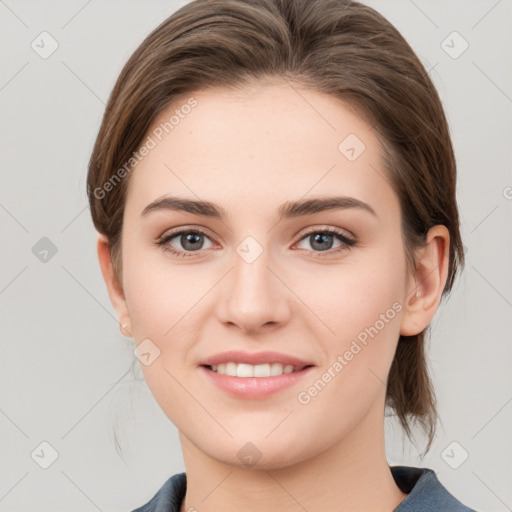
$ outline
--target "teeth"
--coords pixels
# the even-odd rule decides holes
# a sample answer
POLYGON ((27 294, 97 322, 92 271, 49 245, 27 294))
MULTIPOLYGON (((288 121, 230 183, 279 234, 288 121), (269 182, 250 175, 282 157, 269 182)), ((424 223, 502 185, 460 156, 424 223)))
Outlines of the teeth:
POLYGON ((295 367, 292 365, 284 365, 277 363, 253 365, 242 363, 229 362, 211 366, 212 370, 220 374, 245 378, 246 377, 261 377, 278 376, 283 374, 288 374, 302 369, 302 367, 293 368, 295 367))

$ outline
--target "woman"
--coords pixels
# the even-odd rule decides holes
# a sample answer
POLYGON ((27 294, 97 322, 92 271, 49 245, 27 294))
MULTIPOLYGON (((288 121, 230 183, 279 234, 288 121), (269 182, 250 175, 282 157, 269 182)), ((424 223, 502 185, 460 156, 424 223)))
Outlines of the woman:
POLYGON ((92 217, 99 234, 97 255, 123 334, 134 338, 145 380, 163 411, 179 430, 186 472, 172 476, 140 511, 322 510, 333 511, 471 511, 448 492, 429 468, 389 467, 384 448, 384 408, 394 412, 407 433, 418 422, 428 435, 427 451, 434 436, 437 414, 425 356, 425 334, 443 295, 449 292, 464 261, 456 200, 456 165, 442 104, 427 73, 403 37, 380 14, 360 3, 340 0, 195 0, 177 11, 150 34, 126 63, 111 94, 89 165, 88 188, 92 217))

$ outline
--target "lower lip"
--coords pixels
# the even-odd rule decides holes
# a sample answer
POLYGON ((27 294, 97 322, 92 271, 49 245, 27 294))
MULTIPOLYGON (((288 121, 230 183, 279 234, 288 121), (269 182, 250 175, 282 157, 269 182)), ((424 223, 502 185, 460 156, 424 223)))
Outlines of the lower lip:
POLYGON ((198 368, 209 377, 214 384, 222 390, 233 396, 241 398, 252 399, 263 398, 289 387, 297 383, 313 370, 313 365, 302 370, 277 376, 265 377, 237 377, 224 374, 220 374, 204 366, 198 368))

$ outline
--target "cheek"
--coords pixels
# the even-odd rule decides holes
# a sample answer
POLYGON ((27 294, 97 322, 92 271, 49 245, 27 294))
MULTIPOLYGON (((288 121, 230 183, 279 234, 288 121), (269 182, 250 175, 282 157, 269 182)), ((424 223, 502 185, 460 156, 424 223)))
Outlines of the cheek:
POLYGON ((154 338, 163 342, 173 336, 175 330, 179 325, 180 320, 193 306, 201 296, 197 280, 192 284, 187 279, 187 274, 181 265, 173 265, 167 261, 163 252, 158 248, 149 247, 139 240, 127 238, 123 249, 124 287, 125 295, 130 316, 132 321, 134 334, 137 341, 144 338, 154 338))
POLYGON ((141 367, 146 381, 153 394, 164 410, 175 410, 176 400, 183 395, 183 391, 172 376, 181 381, 193 362, 193 348, 199 338, 201 322, 197 320, 197 315, 202 312, 208 296, 208 291, 212 289, 217 279, 211 270, 204 270, 201 274, 190 266, 173 264, 162 255, 155 259, 155 249, 145 247, 140 242, 131 244, 128 239, 123 256, 125 296, 133 328, 133 334, 139 352, 146 346, 159 355, 147 366, 141 362, 141 367))
POLYGON ((398 329, 398 319, 405 288, 405 258, 401 252, 390 245, 366 251, 362 250, 357 254, 348 258, 339 265, 333 266, 318 266, 314 272, 304 273, 305 277, 295 284, 294 289, 299 297, 304 297, 307 305, 316 318, 329 328, 329 337, 341 344, 348 342, 361 332, 377 323, 378 330, 387 331, 390 324, 395 331, 398 329), (382 329, 382 316, 386 326, 382 329))
POLYGON ((403 304, 403 291, 405 287, 405 256, 392 243, 367 252, 360 258, 354 258, 350 265, 341 266, 320 284, 316 280, 312 299, 325 322, 335 333, 324 338, 321 343, 327 356, 322 370, 327 373, 322 381, 328 381, 320 399, 315 399, 317 405, 333 403, 353 407, 362 414, 368 406, 385 392, 385 384, 398 342, 403 304), (357 405, 353 400, 358 396, 357 405))
POLYGON ((133 327, 133 334, 137 342, 144 338, 149 338, 157 340, 163 339, 165 334, 173 325, 173 311, 177 310, 178 298, 169 293, 169 288, 163 285, 162 279, 156 279, 151 268, 144 272, 136 271, 132 268, 126 275, 125 295, 129 312, 133 327))
POLYGON ((345 284, 350 283, 354 287, 341 290, 337 296, 341 305, 337 310, 337 315, 332 315, 331 324, 337 335, 325 338, 322 343, 326 356, 324 363, 315 378, 309 382, 305 382, 297 399, 305 415, 304 420, 314 431, 317 421, 312 418, 322 418, 325 439, 330 439, 350 430, 363 419, 370 410, 385 397, 387 376, 394 356, 399 335, 402 305, 399 299, 399 288, 389 275, 385 275, 378 281, 367 276, 354 281, 344 280, 345 284))

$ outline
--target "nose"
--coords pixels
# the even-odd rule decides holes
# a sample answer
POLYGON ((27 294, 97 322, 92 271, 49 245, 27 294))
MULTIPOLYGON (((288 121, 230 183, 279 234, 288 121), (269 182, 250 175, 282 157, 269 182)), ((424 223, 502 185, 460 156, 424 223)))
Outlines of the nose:
POLYGON ((252 262, 241 257, 238 253, 234 254, 234 266, 226 278, 217 307, 218 318, 224 323, 237 326, 244 331, 254 333, 271 329, 277 329, 289 320, 291 310, 290 305, 291 295, 287 288, 279 277, 279 267, 273 263, 268 256, 268 251, 264 251, 252 262))

